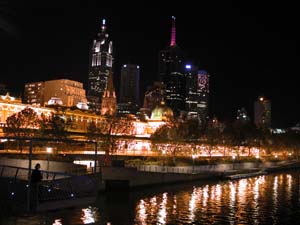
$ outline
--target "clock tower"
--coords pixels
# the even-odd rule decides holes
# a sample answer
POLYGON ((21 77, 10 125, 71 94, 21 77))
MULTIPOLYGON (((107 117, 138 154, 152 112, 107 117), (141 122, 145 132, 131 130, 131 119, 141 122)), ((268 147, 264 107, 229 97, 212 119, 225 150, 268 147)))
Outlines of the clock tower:
POLYGON ((101 107, 102 97, 106 88, 107 88, 109 73, 113 68, 113 44, 109 37, 107 32, 106 21, 104 18, 102 21, 101 31, 98 33, 96 38, 94 39, 90 55, 90 64, 88 80, 88 88, 87 93, 89 108, 93 111, 99 113, 101 107))

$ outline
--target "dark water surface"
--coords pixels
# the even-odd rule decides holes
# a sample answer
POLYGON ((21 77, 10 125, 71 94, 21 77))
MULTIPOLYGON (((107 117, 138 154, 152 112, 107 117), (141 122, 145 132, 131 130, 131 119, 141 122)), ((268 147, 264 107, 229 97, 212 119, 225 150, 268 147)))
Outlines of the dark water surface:
POLYGON ((11 225, 55 225, 94 224, 126 225, 135 224, 284 224, 300 224, 300 207, 299 182, 300 170, 299 170, 233 181, 207 182, 182 184, 143 189, 129 192, 109 193, 101 194, 95 205, 81 208, 76 208, 65 210, 54 211, 32 216, 24 216, 7 218, 0 220, 0 224, 11 225))

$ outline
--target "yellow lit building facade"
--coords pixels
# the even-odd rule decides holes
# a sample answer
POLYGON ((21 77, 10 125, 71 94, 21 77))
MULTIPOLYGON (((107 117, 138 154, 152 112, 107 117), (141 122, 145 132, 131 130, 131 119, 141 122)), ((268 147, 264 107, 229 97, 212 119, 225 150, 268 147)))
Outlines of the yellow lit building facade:
POLYGON ((1 95, 0 98, 0 126, 3 127, 4 127, 6 123, 6 119, 10 116, 21 111, 27 107, 29 107, 36 111, 38 115, 42 114, 50 116, 51 112, 54 112, 53 109, 48 108, 31 106, 24 104, 21 103, 21 99, 13 97, 12 97, 8 94, 5 95, 1 95))
MULTIPOLYGON (((6 121, 8 117, 23 110, 24 108, 29 107, 36 111, 38 115, 45 114, 43 115, 49 116, 53 113, 57 114, 69 123, 67 130, 71 132, 78 133, 86 133, 90 123, 98 124, 103 122, 106 117, 102 115, 98 115, 87 110, 76 109, 74 110, 70 108, 66 107, 58 106, 56 108, 44 107, 40 107, 21 103, 21 99, 19 99, 12 97, 8 95, 0 96, 0 127, 2 128, 6 125, 6 121)), ((118 133, 115 135, 128 135, 138 137, 150 137, 151 134, 154 133, 157 128, 166 123, 159 118, 151 119, 145 122, 139 121, 134 118, 129 119, 132 123, 132 129, 130 129, 130 133, 125 133, 128 131, 126 130, 122 133, 118 133)), ((1 129, 0 133, 2 133, 1 129)))
POLYGON ((45 106, 52 97, 56 97, 61 99, 64 106, 69 107, 75 106, 79 103, 87 103, 86 92, 83 87, 82 83, 76 81, 65 79, 61 79, 57 80, 53 80, 42 82, 28 83, 25 85, 24 96, 24 103, 39 106, 45 106))

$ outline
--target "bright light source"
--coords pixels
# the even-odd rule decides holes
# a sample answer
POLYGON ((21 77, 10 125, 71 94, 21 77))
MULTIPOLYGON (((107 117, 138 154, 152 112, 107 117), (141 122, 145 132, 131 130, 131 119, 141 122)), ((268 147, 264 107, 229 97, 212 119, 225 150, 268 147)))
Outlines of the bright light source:
POLYGON ((47 153, 52 153, 53 148, 51 147, 47 147, 46 149, 47 153))
POLYGON ((278 155, 275 155, 275 158, 278 158, 278 155))
POLYGON ((264 101, 264 98, 262 97, 261 96, 259 100, 261 101, 264 101))
POLYGON ((126 66, 128 65, 123 65, 124 68, 128 67, 126 66))
POLYGON ((232 156, 232 159, 235 159, 236 157, 237 156, 232 156))
POLYGON ((187 69, 191 69, 191 65, 189 64, 188 64, 184 67, 187 69))

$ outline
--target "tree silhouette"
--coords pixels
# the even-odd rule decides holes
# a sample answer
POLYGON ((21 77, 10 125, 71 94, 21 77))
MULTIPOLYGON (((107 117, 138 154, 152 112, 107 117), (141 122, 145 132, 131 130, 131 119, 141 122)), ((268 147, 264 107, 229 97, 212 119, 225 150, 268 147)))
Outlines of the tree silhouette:
POLYGON ((22 110, 21 111, 10 116, 6 119, 7 126, 4 130, 5 133, 10 136, 21 137, 21 136, 25 137, 30 136, 34 136, 37 132, 36 133, 38 126, 39 128, 39 120, 40 120, 36 112, 32 109, 28 107, 27 107, 22 110))

